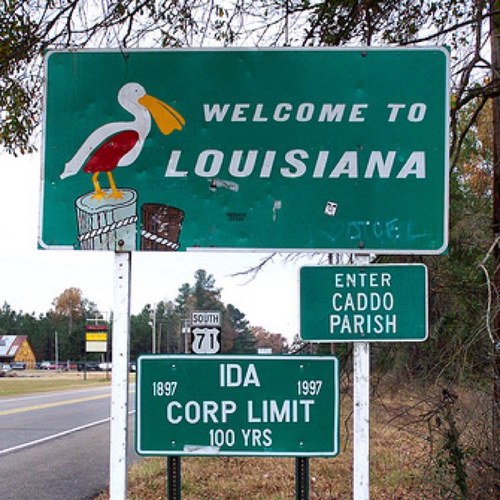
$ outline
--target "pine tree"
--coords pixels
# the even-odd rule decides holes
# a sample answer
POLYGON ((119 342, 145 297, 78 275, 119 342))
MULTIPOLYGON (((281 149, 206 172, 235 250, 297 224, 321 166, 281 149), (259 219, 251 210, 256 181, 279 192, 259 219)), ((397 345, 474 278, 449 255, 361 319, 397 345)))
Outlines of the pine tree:
POLYGON ((256 346, 257 341, 252 332, 249 325, 249 321, 245 319, 245 314, 231 304, 228 304, 227 309, 227 313, 235 334, 234 343, 230 352, 241 354, 254 354, 258 351, 256 346))

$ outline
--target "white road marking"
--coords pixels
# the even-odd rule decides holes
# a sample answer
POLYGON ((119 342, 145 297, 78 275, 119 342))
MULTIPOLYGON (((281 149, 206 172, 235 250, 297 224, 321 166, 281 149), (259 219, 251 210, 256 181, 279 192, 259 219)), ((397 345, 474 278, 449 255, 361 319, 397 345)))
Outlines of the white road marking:
MULTIPOLYGON (((51 435, 32 441, 1 450, 0 451, 0 456, 5 454, 23 449, 28 447, 33 446, 56 439, 73 433, 93 427, 107 422, 111 419, 108 416, 107 418, 96 421, 80 426, 70 429, 51 435)), ((135 413, 135 410, 129 411, 129 415, 135 413)))

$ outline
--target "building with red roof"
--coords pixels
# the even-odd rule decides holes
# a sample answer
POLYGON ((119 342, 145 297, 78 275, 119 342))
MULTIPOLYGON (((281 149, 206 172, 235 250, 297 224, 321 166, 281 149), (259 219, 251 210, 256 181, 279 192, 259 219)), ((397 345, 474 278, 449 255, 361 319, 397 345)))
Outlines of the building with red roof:
POLYGON ((24 335, 0 335, 0 363, 6 363, 11 364, 15 362, 21 362, 26 364, 27 368, 34 368, 36 361, 35 355, 28 340, 28 336, 24 335))

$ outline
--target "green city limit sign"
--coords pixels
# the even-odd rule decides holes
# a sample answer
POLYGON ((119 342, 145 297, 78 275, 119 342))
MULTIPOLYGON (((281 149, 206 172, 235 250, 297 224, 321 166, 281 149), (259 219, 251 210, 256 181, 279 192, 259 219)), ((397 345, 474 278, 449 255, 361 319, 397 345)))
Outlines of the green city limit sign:
POLYGON ((300 337, 306 341, 333 342, 418 341, 426 340, 428 333, 427 267, 419 264, 375 265, 365 266, 330 266, 302 267, 300 271, 300 337))
POLYGON ((40 247, 92 250, 164 250, 221 249, 358 250, 390 253, 439 254, 447 248, 448 183, 448 53, 442 48, 420 48, 399 49, 351 48, 336 49, 208 50, 52 51, 46 57, 46 102, 44 115, 40 247))
POLYGON ((338 360, 331 356, 314 356, 145 355, 138 358, 136 399, 136 450, 139 454, 157 456, 166 455, 189 456, 193 455, 256 456, 333 456, 339 453, 339 373, 338 360))

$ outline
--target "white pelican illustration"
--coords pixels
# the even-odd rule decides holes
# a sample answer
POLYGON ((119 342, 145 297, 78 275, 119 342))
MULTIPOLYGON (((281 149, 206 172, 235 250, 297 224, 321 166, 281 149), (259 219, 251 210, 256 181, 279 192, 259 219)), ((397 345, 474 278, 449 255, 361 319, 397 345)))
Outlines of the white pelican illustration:
POLYGON ((84 142, 70 161, 66 163, 60 178, 64 179, 77 173, 83 168, 84 172, 92 174, 92 180, 94 187, 94 193, 92 197, 99 200, 105 198, 121 199, 124 195, 117 188, 111 172, 117 167, 128 166, 136 160, 140 153, 151 127, 151 114, 162 134, 167 135, 176 130, 181 130, 185 122, 184 118, 169 105, 147 94, 144 88, 139 83, 127 83, 118 91, 118 102, 122 107, 133 115, 134 120, 126 122, 115 122, 104 125, 95 130, 84 142), (101 172, 106 172, 109 180, 110 192, 108 193, 100 187, 98 177, 101 172))

